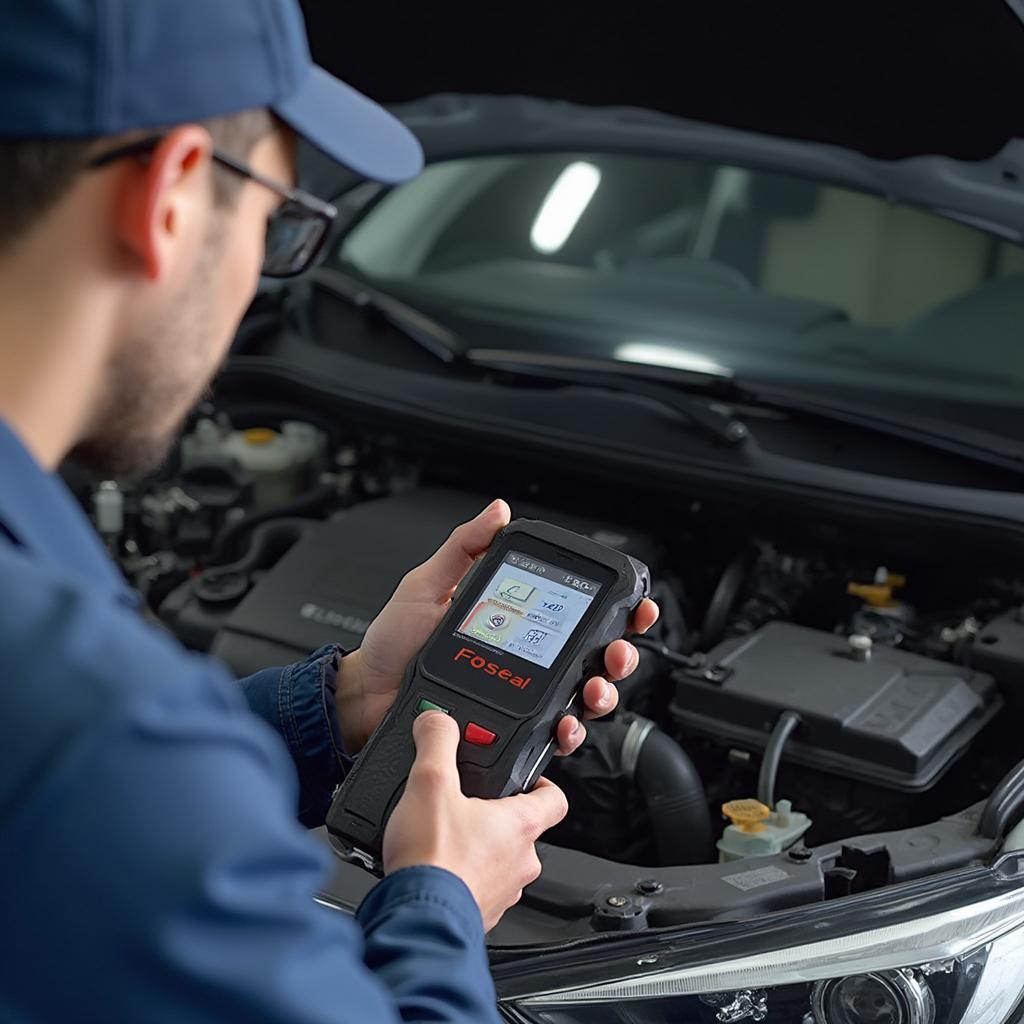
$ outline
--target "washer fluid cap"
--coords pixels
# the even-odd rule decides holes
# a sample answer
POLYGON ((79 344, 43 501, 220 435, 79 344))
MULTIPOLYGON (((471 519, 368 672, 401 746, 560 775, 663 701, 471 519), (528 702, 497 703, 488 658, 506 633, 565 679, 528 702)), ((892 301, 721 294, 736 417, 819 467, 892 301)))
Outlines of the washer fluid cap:
POLYGON ((747 833, 754 833, 762 831, 765 827, 764 823, 770 818, 772 812, 767 806, 755 799, 740 799, 727 802, 722 806, 722 811, 732 824, 747 833))
POLYGON ((246 443, 252 445, 264 445, 272 443, 278 435, 275 430, 268 428, 257 428, 248 428, 242 432, 246 443))
POLYGON ((779 800, 773 813, 765 805, 755 800, 739 800, 724 804, 723 809, 733 822, 726 826, 721 837, 716 844, 720 862, 724 863, 782 853, 801 839, 811 826, 811 820, 804 814, 793 810, 789 800, 779 800))
POLYGON ((874 583, 868 584, 861 584, 854 581, 847 584, 847 594, 861 598, 867 606, 876 609, 892 609, 900 607, 900 602, 894 599, 894 591, 906 586, 906 576, 898 574, 892 574, 885 570, 881 570, 876 575, 874 583))

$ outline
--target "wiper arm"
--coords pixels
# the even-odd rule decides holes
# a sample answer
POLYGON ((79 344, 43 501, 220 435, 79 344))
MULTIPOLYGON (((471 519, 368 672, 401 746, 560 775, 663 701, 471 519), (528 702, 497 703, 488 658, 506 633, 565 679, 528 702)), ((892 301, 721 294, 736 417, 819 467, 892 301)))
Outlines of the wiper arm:
POLYGON ((451 330, 420 311, 396 298, 371 286, 360 280, 336 269, 322 266, 308 272, 304 280, 350 302, 356 307, 378 315, 412 341, 444 363, 451 364, 464 360, 468 349, 464 342, 451 330))
POLYGON ((1024 451, 1016 441, 982 430, 965 426, 952 426, 946 422, 912 414, 890 412, 839 399, 824 398, 780 387, 733 382, 730 386, 731 398, 738 404, 748 404, 843 423, 932 448, 936 450, 1017 472, 1024 472, 1024 451))
POLYGON ((600 360, 575 360, 551 354, 470 349, 453 331, 406 303, 342 271, 327 267, 318 267, 306 275, 305 280, 380 316, 411 340, 446 364, 467 363, 482 368, 507 370, 521 376, 531 376, 550 381, 596 387, 649 398, 670 409, 713 440, 733 445, 746 441, 750 435, 746 427, 729 409, 715 402, 696 400, 670 385, 648 380, 646 374, 622 373, 622 364, 610 362, 605 367, 600 360))
MULTIPOLYGON (((857 427, 1012 471, 1024 473, 1024 448, 1016 441, 987 431, 914 414, 899 413, 863 405, 860 401, 821 396, 781 385, 764 385, 737 379, 727 369, 717 372, 569 356, 530 354, 531 361, 542 359, 554 365, 589 366, 608 372, 664 383, 670 389, 706 394, 734 406, 752 406, 809 416, 857 427)), ((470 353, 471 358, 484 354, 475 350, 470 353)), ((514 353, 492 353, 509 358, 514 353)))
POLYGON ((561 356, 553 354, 498 350, 469 349, 467 359, 471 364, 481 368, 504 371, 516 376, 538 378, 546 381, 601 389, 650 399, 687 421, 706 437, 731 446, 742 444, 750 438, 747 426, 736 417, 729 406, 684 392, 672 384, 651 379, 646 375, 627 373, 621 363, 561 356))

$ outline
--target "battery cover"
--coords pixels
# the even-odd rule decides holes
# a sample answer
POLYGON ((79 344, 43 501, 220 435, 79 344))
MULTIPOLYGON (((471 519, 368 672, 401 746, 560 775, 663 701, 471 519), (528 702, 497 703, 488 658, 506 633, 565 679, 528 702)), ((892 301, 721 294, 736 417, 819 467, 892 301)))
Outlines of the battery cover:
POLYGON ((746 750, 762 751, 782 711, 796 711, 802 721, 784 748, 784 760, 901 790, 922 791, 934 784, 1003 705, 992 677, 959 666, 876 644, 865 660, 859 660, 846 637, 776 621, 748 635, 727 640, 711 650, 703 668, 677 673, 672 713, 683 727, 746 750))

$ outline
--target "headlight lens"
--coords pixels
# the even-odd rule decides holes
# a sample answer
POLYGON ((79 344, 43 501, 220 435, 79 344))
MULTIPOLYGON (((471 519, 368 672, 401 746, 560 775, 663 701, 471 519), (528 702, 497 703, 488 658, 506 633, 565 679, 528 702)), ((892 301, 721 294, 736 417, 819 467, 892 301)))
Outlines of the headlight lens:
POLYGON ((933 1024, 935 1017, 935 995, 927 979, 912 971, 892 971, 850 976, 817 983, 811 991, 811 1005, 815 1021, 819 1024, 933 1024))
POLYGON ((1017 885, 994 896, 914 919, 912 901, 905 901, 904 921, 761 953, 700 964, 700 956, 678 957, 674 966, 662 966, 673 958, 657 952, 633 958, 629 974, 577 986, 522 993, 502 1005, 509 1019, 534 1024, 691 1024, 739 1024, 744 1021, 772 1024, 1006 1024, 1017 1019, 1024 992, 1024 889, 1017 885))

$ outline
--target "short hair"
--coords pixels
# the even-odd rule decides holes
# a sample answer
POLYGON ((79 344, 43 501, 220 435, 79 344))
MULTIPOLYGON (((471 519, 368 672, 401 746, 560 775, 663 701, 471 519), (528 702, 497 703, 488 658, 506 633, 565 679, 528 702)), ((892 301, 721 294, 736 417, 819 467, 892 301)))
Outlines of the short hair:
MULTIPOLYGON (((65 193, 86 169, 91 158, 107 145, 117 145, 117 139, 0 139, 0 253, 31 228, 65 193)), ((209 132, 216 147, 239 159, 247 157, 257 142, 271 131, 274 125, 273 115, 264 108, 256 108, 199 121, 209 132)), ((228 207, 233 203, 245 179, 215 164, 214 183, 215 199, 219 207, 228 207)))

